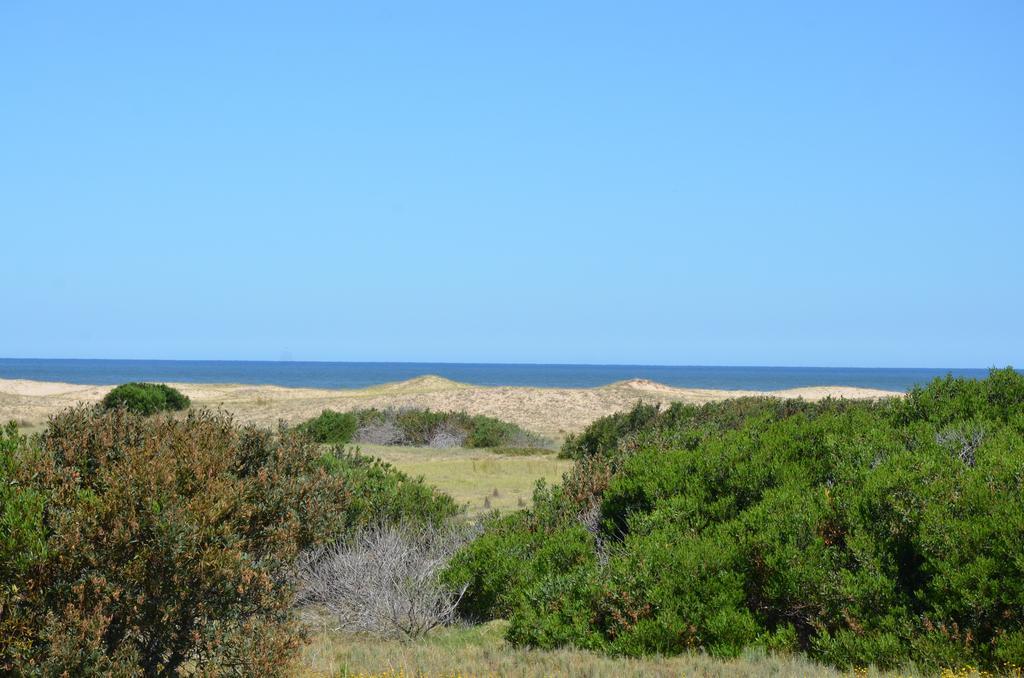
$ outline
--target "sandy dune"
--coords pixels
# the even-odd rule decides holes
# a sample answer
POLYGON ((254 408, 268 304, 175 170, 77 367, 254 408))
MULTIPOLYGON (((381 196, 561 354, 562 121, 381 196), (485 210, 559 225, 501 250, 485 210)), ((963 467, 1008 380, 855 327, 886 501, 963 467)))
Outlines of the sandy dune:
MULTIPOLYGON (((503 418, 540 433, 557 437, 580 430, 597 417, 628 408, 638 401, 665 403, 676 401, 700 403, 745 395, 766 395, 814 400, 829 396, 847 398, 876 398, 900 395, 889 391, 839 386, 810 387, 768 392, 676 388, 645 380, 633 380, 592 388, 485 387, 459 383, 435 376, 423 376, 411 380, 355 390, 334 390, 245 385, 176 383, 172 385, 190 397, 196 406, 228 410, 241 422, 273 424, 280 420, 295 423, 316 415, 325 408, 344 410, 366 407, 420 407, 445 410, 461 410, 503 418)), ((101 399, 111 386, 0 379, 0 422, 13 420, 30 427, 41 425, 53 412, 78 403, 92 403, 101 399)))

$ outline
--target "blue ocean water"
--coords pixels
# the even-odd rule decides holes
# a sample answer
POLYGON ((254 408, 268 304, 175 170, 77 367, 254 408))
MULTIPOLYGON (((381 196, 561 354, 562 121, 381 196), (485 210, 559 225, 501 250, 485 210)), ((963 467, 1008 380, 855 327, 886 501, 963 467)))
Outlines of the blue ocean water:
POLYGON ((132 381, 263 384, 297 387, 334 388, 358 388, 408 379, 423 375, 436 375, 457 381, 488 386, 592 387, 633 378, 647 379, 671 386, 734 390, 773 390, 816 385, 841 385, 902 391, 948 373, 969 378, 984 378, 988 373, 984 369, 873 368, 593 365, 323 362, 45 359, 18 359, 0 358, 0 378, 56 381, 83 384, 114 384, 132 381))

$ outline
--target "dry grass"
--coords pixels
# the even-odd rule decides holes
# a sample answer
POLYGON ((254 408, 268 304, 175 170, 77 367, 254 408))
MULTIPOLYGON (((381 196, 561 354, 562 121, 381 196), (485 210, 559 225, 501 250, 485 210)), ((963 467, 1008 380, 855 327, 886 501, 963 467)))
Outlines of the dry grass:
POLYGON ((540 479, 555 483, 561 482, 562 474, 572 466, 572 461, 558 458, 555 452, 537 455, 511 456, 478 449, 453 448, 443 449, 370 445, 359 445, 361 453, 381 458, 409 475, 423 476, 426 482, 449 494, 458 502, 467 506, 469 516, 474 517, 492 509, 503 510, 515 510, 530 502, 536 481, 540 479))
MULTIPOLYGON (((789 677, 858 675, 863 676, 887 675, 874 670, 843 673, 796 655, 769 655, 751 652, 737 659, 723 660, 700 654, 639 659, 611 657, 570 649, 548 651, 513 648, 502 639, 508 622, 498 621, 474 627, 444 629, 416 642, 388 641, 338 633, 329 630, 329 620, 313 618, 319 624, 294 669, 295 676, 465 676, 581 676, 617 678, 686 676, 741 677, 768 676, 789 677)), ((920 675, 911 670, 898 675, 913 676, 920 675)))

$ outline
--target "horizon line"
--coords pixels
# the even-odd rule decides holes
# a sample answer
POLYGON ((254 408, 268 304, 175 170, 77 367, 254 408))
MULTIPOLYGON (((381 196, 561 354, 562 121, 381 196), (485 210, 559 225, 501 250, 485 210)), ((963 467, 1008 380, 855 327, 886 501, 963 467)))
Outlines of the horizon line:
MULTIPOLYGON (((990 365, 985 367, 945 366, 877 366, 826 365, 738 364, 701 364, 609 363, 541 362, 523 361, 467 362, 427 360, 332 360, 205 358, 95 358, 65 357, 58 358, 46 357, 0 357, 0 360, 19 361, 55 361, 70 362, 74 361, 111 362, 164 362, 219 363, 341 364, 350 365, 423 365, 557 367, 630 367, 653 368, 701 368, 714 369, 723 368, 790 369, 822 369, 879 370, 979 370, 1002 369, 998 366, 990 365)), ((1002 367, 1013 367, 1009 364, 1002 367)))

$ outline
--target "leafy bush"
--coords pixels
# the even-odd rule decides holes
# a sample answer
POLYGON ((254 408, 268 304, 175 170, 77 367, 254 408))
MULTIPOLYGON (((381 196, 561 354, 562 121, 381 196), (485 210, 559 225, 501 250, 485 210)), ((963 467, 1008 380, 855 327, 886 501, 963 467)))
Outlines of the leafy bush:
POLYGON ((349 529, 370 525, 402 521, 407 521, 440 524, 457 515, 461 510, 453 498, 436 490, 423 482, 421 478, 411 478, 387 463, 376 458, 337 448, 323 455, 320 462, 330 474, 343 480, 350 493, 350 502, 345 523, 349 529))
POLYGON ((348 444, 352 440, 358 425, 358 418, 352 413, 341 413, 330 410, 325 410, 319 415, 296 427, 309 435, 315 442, 339 445, 348 444))
POLYGON ((727 431, 737 429, 757 419, 780 420, 800 413, 812 418, 824 413, 876 407, 872 402, 828 399, 813 402, 797 399, 782 399, 761 396, 736 398, 700 405, 673 403, 663 412, 658 406, 640 402, 631 411, 609 415, 597 420, 581 433, 567 438, 562 448, 561 456, 576 459, 588 457, 614 458, 642 447, 679 448, 695 449, 701 442, 727 431))
POLYGON ((472 448, 489 448, 515 445, 520 440, 516 437, 526 433, 522 429, 514 424, 489 417, 478 415, 473 417, 468 421, 469 431, 466 441, 466 446, 472 448))
POLYGON ((408 512, 413 520, 454 514, 454 503, 392 470, 343 453, 326 455, 308 437, 285 430, 277 433, 252 427, 237 428, 228 416, 194 411, 184 419, 144 418, 123 408, 106 411, 79 407, 54 416, 44 434, 30 442, 9 429, 0 438, 0 491, 3 495, 2 581, 0 623, 3 633, 0 672, 83 675, 193 672, 262 675, 281 673, 303 638, 292 612, 293 590, 289 574, 300 552, 338 538, 383 516, 408 512), (382 488, 385 506, 376 505, 373 494, 382 488))
POLYGON ((101 402, 101 407, 106 410, 125 408, 134 413, 144 415, 149 415, 164 411, 179 411, 188 408, 190 404, 189 398, 177 390, 164 384, 132 382, 120 385, 109 391, 101 402))
POLYGON ((583 565, 596 563, 592 538, 581 526, 567 525, 561 512, 565 507, 557 490, 549 489, 541 480, 535 493, 536 509, 502 516, 495 514, 485 520, 485 532, 469 546, 455 556, 444 577, 451 585, 468 583, 460 609, 466 617, 480 621, 506 617, 516 610, 518 596, 533 583, 583 565))
POLYGON ((583 432, 577 435, 569 435, 563 445, 562 456, 570 458, 578 458, 586 456, 606 455, 612 452, 623 438, 642 429, 659 415, 659 406, 640 402, 629 412, 617 413, 600 418, 594 422, 583 432))
POLYGON ((19 585, 25 577, 46 556, 46 546, 43 509, 45 496, 34 488, 25 486, 20 479, 19 466, 30 461, 22 458, 27 454, 25 437, 19 435, 16 425, 12 422, 0 430, 0 639, 0 673, 10 673, 31 656, 32 618, 23 609, 26 591, 19 585))
POLYGON ((931 669, 969 664, 997 669, 1024 664, 1024 443, 1024 376, 1008 369, 992 371, 987 380, 940 379, 899 399, 879 402, 739 400, 702 406, 680 406, 607 418, 566 445, 578 462, 561 487, 536 493, 534 509, 494 521, 483 536, 456 558, 450 570, 472 582, 462 603, 467 614, 480 617, 509 616, 511 642, 538 647, 573 645, 629 655, 699 651, 731 657, 754 645, 773 651, 801 651, 841 668, 869 665, 892 668, 909 662, 931 669), (549 563, 553 543, 560 554, 553 568, 549 563), (570 543, 590 549, 575 558, 570 543))

